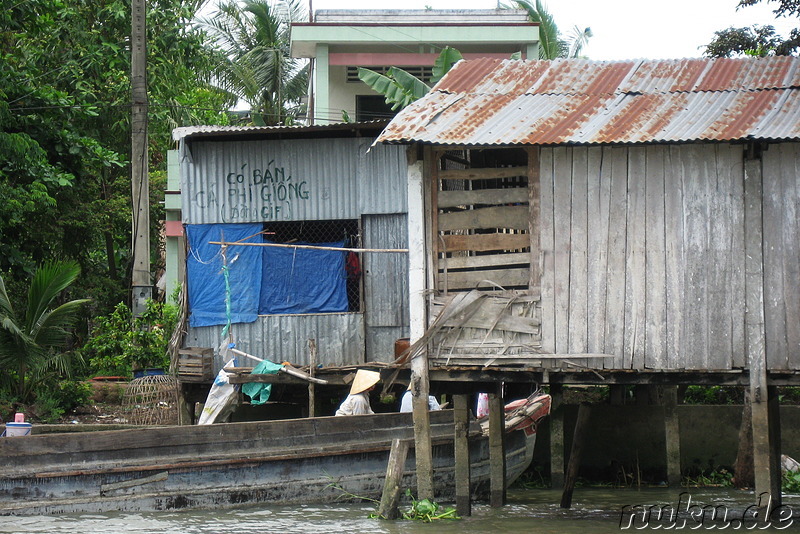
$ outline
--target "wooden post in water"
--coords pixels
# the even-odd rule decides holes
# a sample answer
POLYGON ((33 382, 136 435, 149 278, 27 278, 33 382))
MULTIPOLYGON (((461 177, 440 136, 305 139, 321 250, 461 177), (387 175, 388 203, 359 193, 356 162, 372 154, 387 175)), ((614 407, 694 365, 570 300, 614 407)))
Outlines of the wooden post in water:
POLYGON ((489 420, 490 484, 490 507, 502 507, 506 501, 505 430, 505 422, 503 401, 501 391, 502 385, 498 384, 495 392, 489 393, 488 397, 489 405, 489 420))
POLYGON ((402 486, 402 480, 404 473, 404 468, 410 444, 409 440, 394 439, 392 443, 382 496, 378 511, 378 515, 387 519, 396 519, 398 516, 398 504, 402 486))
POLYGON ((589 418, 590 410, 590 406, 586 404, 580 404, 577 419, 575 427, 569 460, 561 502, 560 504, 561 508, 570 508, 574 486, 577 478, 583 446, 585 429, 589 418))
MULTIPOLYGON (((308 339, 309 351, 309 375, 314 378, 317 362, 317 348, 315 338, 308 339)), ((315 417, 315 385, 313 381, 309 381, 308 390, 309 401, 308 414, 310 418, 315 417)))
POLYGON ((666 459, 667 471, 667 481, 670 487, 679 487, 681 480, 680 432, 679 421, 677 410, 677 386, 665 386, 663 390, 663 403, 665 422, 666 459))
POLYGON ((469 444, 468 440, 469 422, 468 395, 453 395, 455 430, 454 440, 455 462, 455 476, 456 510, 460 516, 471 516, 470 477, 469 444))
POLYGON ((550 388, 551 400, 551 413, 549 417, 550 431, 550 467, 551 487, 554 489, 563 489, 564 485, 564 474, 565 470, 564 451, 564 423, 563 396, 563 386, 559 384, 551 384, 550 388))
POLYGON ((750 395, 753 441, 753 456, 756 504, 763 506, 780 506, 781 500, 780 444, 779 407, 775 388, 768 385, 765 320, 764 287, 764 233, 762 213, 763 193, 762 163, 753 146, 748 146, 744 169, 745 225, 745 333, 747 357, 749 368, 749 391, 750 395))

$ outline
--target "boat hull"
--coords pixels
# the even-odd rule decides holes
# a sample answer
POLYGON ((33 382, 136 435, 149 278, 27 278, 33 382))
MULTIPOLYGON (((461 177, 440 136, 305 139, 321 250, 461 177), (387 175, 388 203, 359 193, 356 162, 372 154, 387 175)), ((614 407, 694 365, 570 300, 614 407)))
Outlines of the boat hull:
MULTIPOLYGON (((11 467, 0 476, 0 514, 54 514, 80 512, 172 510, 190 508, 225 508, 251 503, 320 503, 380 497, 392 439, 413 439, 412 415, 395 413, 364 416, 336 417, 185 427, 162 427, 86 433, 35 436, 0 440, 0 454, 11 467)), ((454 500, 453 435, 453 411, 431 412, 436 500, 454 500)), ((519 431, 506 434, 506 464, 508 484, 512 482, 530 465, 535 437, 519 431)), ((488 492, 489 468, 488 439, 476 432, 470 436, 471 483, 473 496, 481 499, 488 492)), ((416 488, 413 448, 405 465, 404 487, 416 488)))

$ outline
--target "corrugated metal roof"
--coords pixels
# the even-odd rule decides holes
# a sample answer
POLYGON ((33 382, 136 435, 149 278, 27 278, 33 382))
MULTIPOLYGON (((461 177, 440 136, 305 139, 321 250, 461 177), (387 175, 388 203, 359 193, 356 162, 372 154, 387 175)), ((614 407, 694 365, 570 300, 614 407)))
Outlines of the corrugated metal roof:
POLYGON ((717 59, 638 60, 606 62, 567 59, 547 61, 479 59, 461 61, 422 99, 409 106, 394 118, 379 137, 378 142, 417 142, 446 145, 589 144, 628 143, 789 139, 800 139, 800 57, 769 57, 765 58, 717 59))
POLYGON ((172 130, 173 141, 180 141, 184 139, 195 138, 224 137, 252 138, 282 135, 286 137, 303 137, 309 134, 324 134, 339 131, 351 131, 355 137, 356 133, 363 130, 374 130, 383 126, 387 121, 381 120, 352 123, 336 123, 324 125, 265 126, 193 126, 179 127, 172 130))

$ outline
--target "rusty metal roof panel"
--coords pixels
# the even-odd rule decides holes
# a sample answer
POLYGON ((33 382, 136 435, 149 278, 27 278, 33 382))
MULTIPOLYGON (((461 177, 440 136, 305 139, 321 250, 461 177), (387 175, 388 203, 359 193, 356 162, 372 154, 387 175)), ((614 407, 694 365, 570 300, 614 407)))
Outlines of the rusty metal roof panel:
POLYGON ((378 139, 382 142, 416 142, 456 145, 574 144, 672 142, 685 142, 697 140, 796 139, 800 136, 800 59, 792 57, 718 59, 642 60, 599 62, 584 60, 522 61, 485 59, 460 62, 427 96, 402 111, 387 127, 378 139))

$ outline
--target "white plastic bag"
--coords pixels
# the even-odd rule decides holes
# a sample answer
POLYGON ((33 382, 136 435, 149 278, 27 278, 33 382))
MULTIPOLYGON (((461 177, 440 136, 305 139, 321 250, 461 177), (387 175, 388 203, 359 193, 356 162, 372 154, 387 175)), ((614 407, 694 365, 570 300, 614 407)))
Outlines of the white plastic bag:
POLYGON ((235 367, 235 359, 230 359, 219 372, 210 390, 204 407, 198 421, 198 425, 212 424, 219 419, 222 420, 235 409, 238 399, 238 386, 230 383, 226 368, 235 367))

